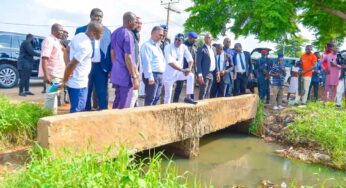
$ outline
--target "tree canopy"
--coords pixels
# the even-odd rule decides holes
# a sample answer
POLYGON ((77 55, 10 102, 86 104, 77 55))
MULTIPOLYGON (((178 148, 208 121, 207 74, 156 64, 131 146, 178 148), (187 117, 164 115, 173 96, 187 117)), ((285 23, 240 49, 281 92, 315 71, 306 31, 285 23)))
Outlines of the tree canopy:
POLYGON ((337 42, 341 43, 346 35, 346 1, 344 0, 252 0, 193 0, 195 5, 186 9, 191 14, 184 25, 187 30, 193 30, 197 32, 209 32, 215 37, 220 34, 224 35, 226 31, 230 31, 234 33, 236 37, 254 35, 259 41, 280 41, 289 38, 295 38, 299 31, 298 23, 313 31, 316 37, 315 43, 321 48, 332 38, 337 42))

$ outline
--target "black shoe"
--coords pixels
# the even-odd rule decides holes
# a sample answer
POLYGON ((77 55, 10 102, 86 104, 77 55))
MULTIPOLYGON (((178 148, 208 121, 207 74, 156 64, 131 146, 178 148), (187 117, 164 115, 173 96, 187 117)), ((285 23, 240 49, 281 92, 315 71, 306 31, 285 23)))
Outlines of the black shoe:
POLYGON ((190 98, 185 98, 184 101, 186 103, 192 104, 196 104, 199 103, 190 98))
POLYGON ((35 94, 29 91, 26 91, 25 94, 28 95, 33 95, 35 94))
POLYGON ((24 92, 22 92, 18 94, 20 95, 18 96, 26 97, 26 94, 24 92))
POLYGON ((40 93, 46 93, 46 91, 44 90, 40 93))
POLYGON ((336 108, 341 108, 341 105, 336 105, 336 108))

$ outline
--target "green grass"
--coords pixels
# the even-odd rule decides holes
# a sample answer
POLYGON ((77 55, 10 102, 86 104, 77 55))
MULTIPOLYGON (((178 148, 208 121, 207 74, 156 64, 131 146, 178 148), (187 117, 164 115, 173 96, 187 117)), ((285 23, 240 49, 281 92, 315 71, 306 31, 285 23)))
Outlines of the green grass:
POLYGON ((3 183, 0 187, 9 188, 44 187, 127 187, 131 188, 134 187, 173 188, 196 187, 197 183, 190 185, 187 184, 187 173, 179 176, 177 170, 172 160, 163 166, 161 161, 165 158, 162 153, 156 153, 152 158, 139 159, 134 156, 129 154, 126 150, 121 149, 116 159, 113 159, 109 154, 112 149, 108 149, 105 154, 73 154, 66 152, 66 157, 53 157, 49 151, 36 147, 35 152, 33 152, 31 162, 27 165, 25 170, 16 174, 7 174, 4 179, 3 183))
POLYGON ((289 124, 287 136, 289 140, 295 144, 307 142, 311 142, 317 144, 323 148, 327 152, 332 156, 332 160, 336 167, 340 167, 346 170, 346 108, 336 109, 334 104, 328 104, 324 106, 322 103, 316 102, 318 103, 309 103, 306 108, 302 108, 296 107, 292 109, 297 115, 293 123, 289 124))
POLYGON ((255 118, 250 125, 249 132, 254 135, 256 136, 260 136, 261 127, 265 117, 264 115, 264 111, 263 109, 264 105, 262 101, 260 99, 258 104, 256 116, 255 118))
POLYGON ((40 118, 47 116, 52 115, 51 111, 43 108, 36 104, 26 102, 17 104, 11 104, 9 100, 6 97, 0 96, 0 150, 7 147, 12 145, 24 144, 28 142, 33 140, 36 136, 37 123, 40 118))

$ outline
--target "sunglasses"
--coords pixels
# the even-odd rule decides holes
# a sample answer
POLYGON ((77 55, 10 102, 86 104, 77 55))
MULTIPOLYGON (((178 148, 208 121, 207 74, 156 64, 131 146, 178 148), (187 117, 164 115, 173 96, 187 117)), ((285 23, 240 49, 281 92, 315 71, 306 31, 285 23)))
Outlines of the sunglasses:
POLYGON ((177 38, 174 40, 178 41, 182 41, 182 39, 177 38))

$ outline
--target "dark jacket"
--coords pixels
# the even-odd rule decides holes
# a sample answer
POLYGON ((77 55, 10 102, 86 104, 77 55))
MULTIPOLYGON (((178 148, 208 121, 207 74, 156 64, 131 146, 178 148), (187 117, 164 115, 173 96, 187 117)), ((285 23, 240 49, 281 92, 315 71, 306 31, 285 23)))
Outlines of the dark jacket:
MULTIPOLYGON (((208 49, 205 43, 204 45, 200 46, 197 50, 196 60, 197 70, 197 77, 199 74, 203 74, 202 75, 205 80, 209 73, 211 60, 210 58, 216 58, 214 57, 210 57, 208 49)), ((217 65, 215 71, 217 71, 218 73, 217 67, 217 65)), ((211 48, 214 50, 214 47, 211 48)))
POLYGON ((32 43, 26 40, 21 44, 20 48, 19 57, 18 56, 17 66, 18 70, 24 70, 22 69, 28 70, 32 70, 33 68, 34 59, 32 58, 35 56, 40 56, 40 53, 34 51, 32 44, 32 43))
MULTIPOLYGON (((245 62, 246 75, 249 76, 249 74, 253 72, 253 67, 251 61, 250 53, 246 51, 243 51, 245 59, 245 60, 244 64, 245 62)), ((235 66, 239 63, 240 63, 242 62, 237 62, 237 58, 238 54, 236 51, 233 57, 233 62, 235 66)))
MULTIPOLYGON (((101 64, 103 71, 107 72, 107 73, 111 71, 112 64, 111 61, 110 55, 110 51, 111 45, 110 47, 111 39, 111 32, 107 27, 103 27, 103 33, 102 37, 100 41, 100 46, 101 64)), ((76 29, 75 35, 79 33, 86 32, 88 25, 86 25, 76 29)))

